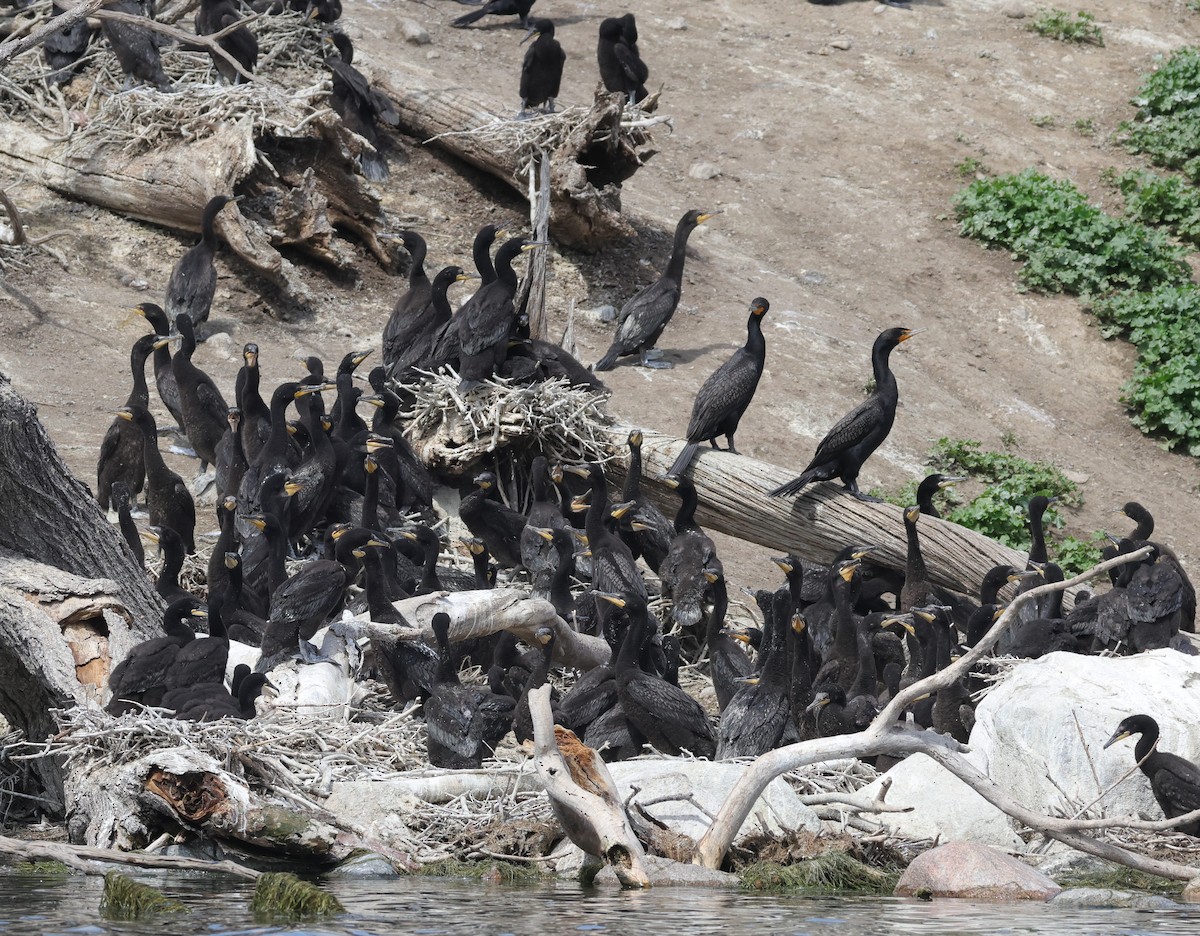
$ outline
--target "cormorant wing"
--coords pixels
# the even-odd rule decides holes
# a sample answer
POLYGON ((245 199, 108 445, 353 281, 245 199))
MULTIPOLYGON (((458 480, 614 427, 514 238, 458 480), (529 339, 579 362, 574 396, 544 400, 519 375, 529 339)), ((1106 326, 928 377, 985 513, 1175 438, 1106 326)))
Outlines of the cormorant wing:
POLYGON ((641 73, 643 66, 640 60, 624 42, 614 42, 613 49, 615 56, 627 77, 636 84, 640 84, 645 80, 641 73))
POLYGON ((635 294, 622 308, 615 340, 627 348, 636 348, 654 334, 674 309, 679 299, 679 289, 673 281, 662 277, 635 294))
POLYGON ((841 419, 823 438, 805 471, 815 467, 835 461, 850 449, 864 440, 878 423, 882 405, 882 401, 877 396, 873 395, 841 419))
POLYGON ((731 414, 743 412, 750 402, 757 387, 760 375, 755 361, 743 349, 739 349, 708 378, 698 391, 686 437, 689 442, 697 442, 709 439, 717 434, 724 419, 731 414))

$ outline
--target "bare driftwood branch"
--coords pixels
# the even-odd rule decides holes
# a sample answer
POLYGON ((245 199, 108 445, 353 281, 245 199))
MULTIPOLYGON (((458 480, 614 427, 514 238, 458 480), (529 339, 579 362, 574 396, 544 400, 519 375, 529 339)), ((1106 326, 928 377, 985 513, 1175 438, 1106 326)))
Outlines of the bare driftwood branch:
MULTIPOLYGON (((798 497, 773 498, 766 492, 794 477, 795 472, 745 456, 701 448, 693 460, 690 476, 700 497, 697 519, 707 528, 782 551, 792 551, 815 561, 828 561, 845 546, 855 542, 879 546, 871 561, 903 570, 908 546, 900 508, 893 505, 862 502, 846 494, 837 483, 814 483, 798 497)), ((920 524, 921 546, 931 577, 941 585, 966 594, 975 594, 988 570, 997 564, 1014 564, 1023 569, 1027 557, 969 529, 937 518, 922 517, 920 524)), ((683 441, 655 432, 643 431, 643 489, 671 517, 678 506, 678 496, 659 481, 682 449, 683 441)), ((624 440, 630 427, 617 425, 612 431, 624 440)), ((612 465, 617 478, 624 472, 623 463, 612 465)))
POLYGON ((37 861, 58 861, 86 874, 103 875, 109 870, 105 865, 117 864, 147 868, 157 868, 173 870, 195 870, 226 873, 254 880, 262 873, 231 861, 211 861, 146 853, 125 852, 91 846, 45 841, 29 841, 0 836, 0 853, 23 859, 37 861))
POLYGON ((624 887, 649 887, 649 879, 643 865, 644 852, 627 819, 615 786, 605 764, 596 752, 582 744, 574 734, 553 724, 550 702, 550 687, 545 685, 528 693, 535 738, 534 764, 548 794, 553 809, 569 838, 586 853, 602 859, 612 867, 624 887))
POLYGON ((11 38, 0 45, 0 70, 15 57, 39 45, 52 33, 70 26, 96 13, 108 0, 85 0, 60 16, 52 18, 27 35, 19 38, 11 38))
MULTIPOLYGON (((1019 594, 975 647, 946 668, 899 691, 862 733, 807 741, 774 750, 754 761, 736 784, 699 844, 695 863, 718 869, 735 835, 766 786, 775 777, 802 766, 835 757, 864 756, 880 753, 898 754, 925 753, 943 765, 1004 812, 1027 825, 1076 848, 1142 870, 1149 870, 1148 860, 1109 843, 1100 842, 1077 832, 1072 820, 1044 817, 1016 802, 961 756, 958 743, 931 731, 914 731, 900 726, 897 720, 906 707, 917 699, 946 686, 965 674, 996 642, 1024 606, 1056 591, 1074 586, 1119 566, 1149 556, 1149 547, 1102 563, 1083 574, 1061 583, 1049 583, 1019 594)), ((1200 871, 1157 861, 1153 873, 1190 878, 1200 871)))
POLYGON ((191 46, 198 46, 211 53, 220 57, 234 68, 246 81, 251 82, 261 80, 243 68, 241 64, 228 52, 218 44, 217 39, 246 22, 257 17, 251 17, 231 25, 219 33, 208 36, 182 30, 147 17, 102 9, 97 9, 93 14, 97 19, 114 21, 136 26, 155 32, 191 46))

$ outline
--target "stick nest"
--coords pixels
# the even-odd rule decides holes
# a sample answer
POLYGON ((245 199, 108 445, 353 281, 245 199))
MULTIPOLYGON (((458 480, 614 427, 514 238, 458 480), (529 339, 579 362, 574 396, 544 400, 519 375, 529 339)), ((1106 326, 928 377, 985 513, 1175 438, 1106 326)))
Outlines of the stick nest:
POLYGON ((464 395, 458 392, 459 377, 448 368, 440 373, 428 373, 424 381, 403 385, 416 398, 407 430, 414 449, 428 468, 461 477, 486 455, 514 445, 542 452, 551 462, 575 463, 592 461, 604 464, 618 456, 609 427, 613 422, 605 407, 606 398, 589 389, 573 386, 562 377, 529 384, 493 377, 482 386, 464 395))
MULTIPOLYGON (((323 66, 322 26, 291 10, 256 18, 248 26, 259 42, 260 52, 253 83, 226 85, 218 77, 207 52, 182 51, 160 35, 162 67, 174 83, 170 93, 142 85, 125 91, 126 79, 106 41, 97 33, 84 57, 80 74, 61 88, 47 89, 44 79, 49 72, 38 47, 16 57, 0 75, 0 97, 8 117, 29 123, 56 138, 82 142, 99 137, 120 146, 127 155, 146 152, 169 141, 201 139, 210 135, 215 125, 231 121, 251 121, 255 138, 277 132, 282 136, 293 136, 324 110, 330 82, 323 66)), ((26 9, 35 26, 51 16, 51 0, 36 0, 26 9)))

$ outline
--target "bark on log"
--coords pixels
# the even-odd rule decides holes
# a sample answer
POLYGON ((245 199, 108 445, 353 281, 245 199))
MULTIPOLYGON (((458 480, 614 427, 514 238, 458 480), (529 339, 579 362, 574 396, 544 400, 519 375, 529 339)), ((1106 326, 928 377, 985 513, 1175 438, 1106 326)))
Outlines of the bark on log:
MULTIPOLYGON (((881 548, 870 557, 873 562, 903 571, 908 544, 900 508, 893 505, 862 502, 845 493, 838 482, 810 484, 799 497, 771 498, 766 492, 794 477, 796 472, 744 456, 703 448, 695 455, 689 475, 699 494, 697 517, 703 527, 784 552, 792 551, 810 560, 828 562, 841 548, 852 543, 876 545, 881 548)), ((980 582, 991 567, 1001 564, 1025 565, 1026 556, 965 527, 935 518, 922 517, 919 527, 922 552, 932 580, 956 591, 977 596, 980 582)), ((681 440, 644 430, 642 488, 670 518, 678 510, 679 496, 660 482, 685 444, 681 440)), ((624 473, 624 462, 612 464, 613 483, 619 484, 624 473)), ((613 431, 623 438, 630 427, 616 426, 613 431)))
POLYGON ((489 104, 459 89, 436 88, 437 77, 410 65, 405 69, 403 86, 388 80, 393 76, 375 75, 374 82, 396 103, 402 130, 420 141, 437 147, 507 183, 524 198, 528 195, 526 167, 537 148, 550 152, 551 175, 550 232, 557 242, 588 252, 633 236, 633 229, 621 215, 620 184, 634 174, 656 152, 648 147, 649 137, 641 128, 622 128, 623 96, 598 91, 591 109, 583 116, 576 108, 525 122, 532 131, 528 146, 496 140, 512 122, 497 116, 489 104))

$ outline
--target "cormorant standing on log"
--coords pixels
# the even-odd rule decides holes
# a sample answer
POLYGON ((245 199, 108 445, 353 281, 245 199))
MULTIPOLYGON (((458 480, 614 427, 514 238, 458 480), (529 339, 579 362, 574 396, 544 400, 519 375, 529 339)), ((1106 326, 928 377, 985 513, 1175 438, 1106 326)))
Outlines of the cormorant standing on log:
POLYGON ((566 56, 560 44, 555 38, 555 25, 550 19, 531 19, 529 29, 523 42, 536 35, 536 39, 526 52, 523 60, 520 83, 521 110, 517 118, 525 116, 529 108, 540 108, 546 104, 545 112, 554 113, 555 101, 559 93, 566 56))
POLYGON ((810 482, 840 478, 848 491, 860 500, 877 500, 859 491, 857 480, 863 464, 887 437, 893 425, 898 401, 898 386, 889 365, 889 357, 892 350, 918 332, 907 328, 897 327, 882 331, 871 349, 875 389, 865 401, 841 419, 822 439, 812 459, 800 476, 771 491, 769 496, 791 496, 797 494, 810 482))
POLYGON ((734 436, 740 419, 752 400, 765 365, 766 346, 761 326, 762 319, 770 307, 766 298, 758 297, 751 301, 746 344, 739 349, 706 380, 696 396, 686 436, 687 444, 667 474, 680 476, 689 466, 700 443, 707 439, 715 450, 717 435, 726 435, 729 451, 735 453, 734 436))
MULTIPOLYGON (((626 94, 630 104, 636 104, 647 96, 645 82, 648 77, 648 69, 642 61, 636 47, 636 26, 631 23, 633 39, 632 45, 626 38, 628 28, 623 18, 612 17, 604 20, 600 23, 597 57, 601 78, 607 90, 626 94)), ((626 14, 631 21, 633 14, 626 14)))
POLYGON ((354 52, 352 43, 344 33, 335 32, 326 38, 336 47, 337 55, 328 55, 324 62, 333 74, 331 104, 349 130, 366 140, 371 148, 362 150, 360 160, 363 174, 369 181, 378 182, 387 178, 389 173, 380 138, 374 126, 377 120, 395 128, 399 123, 399 115, 393 102, 385 95, 371 87, 370 83, 352 64, 354 52))
MULTIPOLYGON (((198 35, 213 35, 233 25, 243 18, 233 0, 202 0, 195 18, 195 30, 198 35)), ((259 51, 257 39, 246 26, 242 25, 221 37, 217 44, 241 65, 248 72, 254 71, 259 51)), ((214 65, 219 73, 232 85, 248 81, 225 59, 209 49, 214 65)))
POLYGON ((219 243, 214 228, 216 216, 225 206, 236 199, 222 194, 209 200, 204 209, 201 221, 202 240, 186 252, 173 269, 168 283, 165 300, 165 311, 169 322, 174 322, 179 314, 186 314, 195 327, 208 319, 215 292, 217 275, 213 259, 219 243))
POLYGON ((519 16, 519 25, 526 28, 530 25, 529 14, 535 0, 490 0, 479 9, 463 15, 452 21, 451 25, 456 28, 463 28, 489 15, 506 16, 514 15, 519 16))

